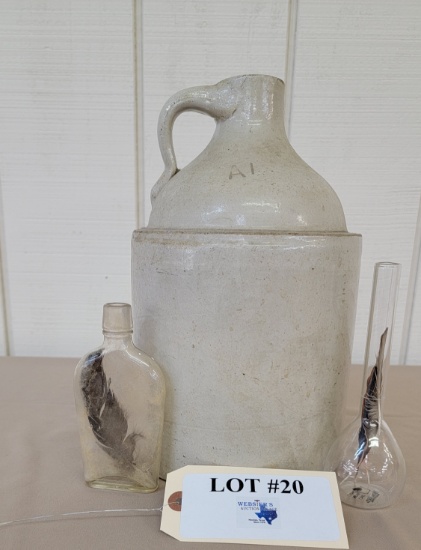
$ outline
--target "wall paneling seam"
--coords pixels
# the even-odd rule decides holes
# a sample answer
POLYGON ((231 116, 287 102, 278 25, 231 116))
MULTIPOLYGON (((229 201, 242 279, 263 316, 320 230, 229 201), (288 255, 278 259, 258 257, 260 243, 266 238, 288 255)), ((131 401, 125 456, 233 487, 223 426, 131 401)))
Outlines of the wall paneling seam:
POLYGON ((2 200, 1 187, 0 188, 0 300, 2 305, 0 314, 2 319, 4 350, 4 354, 9 357, 10 353, 10 333, 8 309, 8 299, 6 285, 6 276, 5 255, 4 222, 3 224, 4 217, 3 204, 2 200))
POLYGON ((135 144, 135 190, 136 212, 136 224, 138 229, 145 225, 145 205, 146 201, 145 192, 144 147, 143 109, 144 111, 143 62, 143 11, 142 0, 132 0, 133 4, 133 38, 134 104, 135 144))
POLYGON ((298 14, 298 0, 289 0, 288 13, 287 40, 285 71, 285 78, 284 117, 285 130, 289 140, 291 137, 291 126, 292 116, 293 96, 294 76, 296 49, 297 26, 298 14))
POLYGON ((411 326, 413 314, 413 310, 417 286, 418 276, 420 272, 421 246, 421 196, 418 212, 411 263, 410 270, 403 325, 399 358, 399 364, 406 365, 410 340, 411 326))

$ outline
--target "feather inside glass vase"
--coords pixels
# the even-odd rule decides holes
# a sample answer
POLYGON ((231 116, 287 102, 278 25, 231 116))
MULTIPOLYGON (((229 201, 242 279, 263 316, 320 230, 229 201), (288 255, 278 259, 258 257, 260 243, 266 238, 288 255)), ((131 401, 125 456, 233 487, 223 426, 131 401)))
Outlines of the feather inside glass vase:
POLYGON ((336 472, 342 502, 358 508, 369 509, 384 508, 394 503, 403 490, 406 474, 405 462, 401 451, 389 427, 383 418, 383 407, 388 367, 389 369, 392 331, 400 272, 400 264, 382 262, 375 265, 366 350, 363 382, 360 411, 352 423, 348 425, 335 441, 330 450, 325 461, 324 469, 336 472))

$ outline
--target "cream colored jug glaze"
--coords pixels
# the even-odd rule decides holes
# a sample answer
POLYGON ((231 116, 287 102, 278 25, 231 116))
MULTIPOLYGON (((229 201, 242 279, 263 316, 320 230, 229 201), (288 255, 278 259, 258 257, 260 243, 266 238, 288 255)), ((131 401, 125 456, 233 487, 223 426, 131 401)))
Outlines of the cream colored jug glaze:
POLYGON ((159 125, 159 142, 166 169, 152 191, 153 206, 148 228, 199 228, 262 229, 305 232, 310 231, 346 231, 345 217, 338 198, 328 183, 305 163, 292 148, 285 134, 283 119, 283 82, 276 78, 258 75, 229 78, 214 86, 198 87, 183 91, 172 97, 162 109, 159 125), (176 117, 185 110, 195 110, 212 116, 216 121, 216 129, 212 140, 203 152, 180 172, 177 167, 172 142, 172 128, 176 117))
POLYGON ((297 156, 287 140, 283 126, 283 82, 273 77, 255 75, 230 78, 216 85, 184 90, 171 98, 161 112, 158 135, 166 170, 152 191, 152 212, 148 228, 134 232, 132 262, 134 342, 162 365, 167 379, 167 397, 161 475, 187 464, 220 464, 244 466, 318 469, 337 432, 352 344, 362 237, 347 232, 342 206, 332 188, 297 156), (188 166, 178 171, 172 144, 172 126, 177 115, 186 110, 196 110, 216 118, 216 132, 206 149, 188 166))

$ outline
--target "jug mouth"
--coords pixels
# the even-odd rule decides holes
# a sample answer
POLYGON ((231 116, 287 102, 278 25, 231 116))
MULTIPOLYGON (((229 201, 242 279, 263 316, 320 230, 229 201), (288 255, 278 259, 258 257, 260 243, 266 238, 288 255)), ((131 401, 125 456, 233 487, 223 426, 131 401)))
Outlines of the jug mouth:
POLYGON ((235 82, 239 80, 268 80, 277 81, 284 86, 284 81, 277 77, 270 75, 254 73, 255 74, 247 74, 239 75, 227 78, 220 81, 217 85, 235 82))

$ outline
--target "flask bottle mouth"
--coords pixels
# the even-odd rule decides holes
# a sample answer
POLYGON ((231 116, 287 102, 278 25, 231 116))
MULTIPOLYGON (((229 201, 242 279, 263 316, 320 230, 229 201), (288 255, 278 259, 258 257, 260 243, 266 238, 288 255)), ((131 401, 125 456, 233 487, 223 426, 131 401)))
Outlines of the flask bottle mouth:
POLYGON ((103 333, 133 333, 133 327, 131 304, 115 302, 117 303, 108 303, 103 306, 103 321, 102 323, 103 333))

